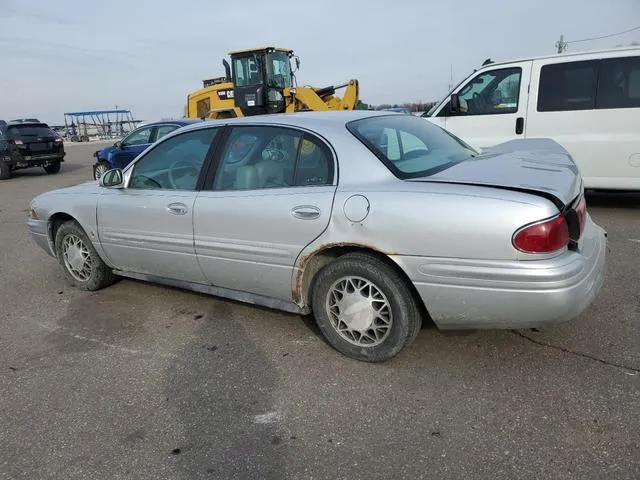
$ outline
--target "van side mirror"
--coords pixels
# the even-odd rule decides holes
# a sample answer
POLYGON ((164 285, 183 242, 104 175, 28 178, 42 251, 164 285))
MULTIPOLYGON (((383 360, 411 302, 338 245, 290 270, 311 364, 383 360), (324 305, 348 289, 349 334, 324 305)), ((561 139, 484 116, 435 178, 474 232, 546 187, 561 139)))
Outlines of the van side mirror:
POLYGON ((99 179, 99 186, 106 188, 124 188, 124 181, 122 169, 116 168, 106 171, 99 179))
POLYGON ((452 115, 455 115, 459 113, 460 109, 460 103, 459 98, 457 93, 452 93, 450 97, 450 101, 448 107, 448 113, 452 115))

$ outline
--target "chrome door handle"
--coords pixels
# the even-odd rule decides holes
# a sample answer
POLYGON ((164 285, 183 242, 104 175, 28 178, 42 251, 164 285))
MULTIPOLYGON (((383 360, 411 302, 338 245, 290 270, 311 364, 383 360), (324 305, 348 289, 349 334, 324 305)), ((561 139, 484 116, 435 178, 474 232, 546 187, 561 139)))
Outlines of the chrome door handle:
POLYGON ((177 215, 183 215, 187 213, 188 209, 186 205, 181 203, 173 203, 168 205, 166 209, 168 213, 174 214, 177 215))
POLYGON ((304 206, 299 206, 292 208, 291 213, 295 218, 303 219, 307 220, 311 219, 315 219, 319 217, 321 213, 320 208, 313 206, 306 205, 304 206))

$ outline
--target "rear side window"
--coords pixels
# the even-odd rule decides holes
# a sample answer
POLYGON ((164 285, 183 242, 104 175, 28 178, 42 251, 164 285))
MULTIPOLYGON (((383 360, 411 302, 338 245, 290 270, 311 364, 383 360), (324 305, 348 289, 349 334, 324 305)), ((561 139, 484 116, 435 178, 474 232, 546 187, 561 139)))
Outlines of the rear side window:
POLYGON ((14 125, 8 127, 7 134, 8 138, 33 137, 52 137, 56 135, 48 126, 44 125, 14 125))
POLYGON ((599 77, 596 108, 601 109, 628 108, 636 108, 640 107, 640 57, 622 57, 602 60, 599 77))
POLYGON ((402 179, 419 177, 431 175, 472 157, 478 153, 459 139, 445 130, 419 117, 400 115, 376 116, 353 121, 347 124, 348 130, 375 154, 389 169, 393 174, 402 179))
POLYGON ((538 95, 537 110, 541 112, 560 111, 568 111, 594 109, 596 101, 596 89, 598 73, 598 60, 592 61, 582 61, 545 65, 541 70, 538 95))

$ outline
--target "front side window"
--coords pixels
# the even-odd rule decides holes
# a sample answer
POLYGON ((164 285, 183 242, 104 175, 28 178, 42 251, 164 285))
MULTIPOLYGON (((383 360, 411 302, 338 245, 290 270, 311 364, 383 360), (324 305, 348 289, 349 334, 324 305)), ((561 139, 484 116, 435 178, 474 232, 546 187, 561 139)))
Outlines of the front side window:
POLYGON ((520 86, 522 70, 518 67, 486 71, 476 76, 458 92, 460 103, 458 115, 475 115, 498 114, 514 113, 518 110, 520 86))
POLYGON ((598 80, 596 108, 601 109, 624 108, 636 108, 640 107, 640 57, 631 57, 615 58, 602 60, 598 80))
POLYGON ((394 116, 371 117, 350 122, 347 126, 348 130, 366 146, 398 177, 403 179, 427 176, 438 172, 479 154, 459 139, 438 126, 417 117, 409 116, 394 116))
POLYGON ((595 108, 596 86, 598 71, 598 60, 592 61, 581 61, 544 65, 541 69, 538 93, 537 110, 541 112, 583 110, 595 108))
POLYGON ((140 145, 149 144, 152 130, 152 128, 148 127, 137 130, 133 132, 122 140, 121 145, 124 146, 133 146, 140 145))
POLYGON ((256 85, 263 83, 261 68, 259 61, 259 57, 255 56, 243 57, 233 59, 234 78, 236 86, 240 87, 256 85))
POLYGON ((234 127, 223 151, 214 183, 214 190, 244 190, 321 185, 331 184, 333 177, 333 164, 332 157, 326 146, 316 139, 295 129, 267 126, 234 127))
POLYGON ((286 53, 282 52, 275 52, 267 55, 267 62, 266 67, 269 86, 281 89, 288 87, 292 87, 292 74, 289 59, 286 53))
POLYGON ((200 175, 208 153, 219 130, 218 128, 206 128, 184 133, 171 138, 155 146, 134 165, 129 186, 134 189, 163 190, 195 190, 200 175))

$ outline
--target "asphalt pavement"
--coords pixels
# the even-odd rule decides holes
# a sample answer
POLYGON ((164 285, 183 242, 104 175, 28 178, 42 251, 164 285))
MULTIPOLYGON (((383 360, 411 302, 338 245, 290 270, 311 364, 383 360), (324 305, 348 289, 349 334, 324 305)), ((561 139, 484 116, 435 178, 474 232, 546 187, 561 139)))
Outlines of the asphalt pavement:
POLYGON ((31 198, 41 192, 91 179, 92 145, 69 145, 67 159, 58 175, 47 175, 42 169, 24 170, 0 184, 0 478, 5 479, 502 479, 639 479, 640 471, 640 194, 596 194, 588 196, 589 213, 609 232, 608 273, 602 293, 590 309, 573 322, 538 330, 443 332, 425 326, 415 343, 393 360, 380 365, 347 360, 322 341, 309 319, 128 279, 98 292, 88 293, 66 286, 60 266, 31 241, 25 223, 31 198))

